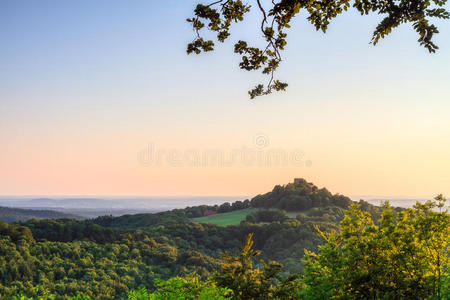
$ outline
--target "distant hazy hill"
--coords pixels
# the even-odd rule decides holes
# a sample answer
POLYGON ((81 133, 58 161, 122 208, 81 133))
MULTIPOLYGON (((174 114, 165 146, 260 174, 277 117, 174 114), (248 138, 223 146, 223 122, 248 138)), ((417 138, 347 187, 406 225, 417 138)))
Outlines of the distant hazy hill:
POLYGON ((39 210, 25 209, 4 207, 0 207, 0 221, 6 222, 8 223, 20 221, 26 221, 32 219, 56 219, 63 218, 72 219, 76 219, 80 220, 84 218, 73 214, 64 213, 56 211, 48 210, 39 210))
POLYGON ((36 198, 38 199, 33 199, 21 202, 21 205, 29 207, 40 207, 59 208, 57 207, 66 208, 93 208, 106 207, 110 207, 114 204, 111 201, 102 199, 94 198, 71 198, 63 199, 41 198, 36 198))

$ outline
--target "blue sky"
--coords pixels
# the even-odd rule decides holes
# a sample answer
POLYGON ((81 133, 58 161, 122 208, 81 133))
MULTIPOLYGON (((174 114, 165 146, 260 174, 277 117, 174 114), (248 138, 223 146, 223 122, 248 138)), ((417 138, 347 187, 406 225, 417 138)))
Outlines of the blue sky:
POLYGON ((430 54, 416 42, 418 37, 410 25, 404 25, 374 47, 368 42, 380 16, 363 16, 349 11, 332 22, 327 34, 318 33, 300 14, 288 34, 288 45, 278 77, 290 84, 288 91, 250 101, 246 91, 264 78, 257 73, 241 71, 238 67, 239 57, 233 54, 233 40, 242 39, 258 42, 260 37, 257 11, 250 15, 247 21, 234 27, 230 41, 218 46, 215 52, 199 56, 186 56, 186 44, 195 37, 185 19, 191 15, 196 1, 4 1, 0 4, 0 166, 4 171, 0 178, 0 194, 248 194, 262 192, 276 184, 285 183, 295 177, 305 177, 338 193, 426 196, 439 192, 449 192, 450 142, 449 100, 450 56, 450 22, 435 21, 441 32, 435 40, 441 49, 435 54, 430 54), (252 143, 252 138, 261 132, 271 139, 271 146, 286 149, 301 148, 313 163, 310 168, 220 169, 143 169, 136 161, 136 153, 150 142, 179 149, 214 147, 223 149, 252 143))

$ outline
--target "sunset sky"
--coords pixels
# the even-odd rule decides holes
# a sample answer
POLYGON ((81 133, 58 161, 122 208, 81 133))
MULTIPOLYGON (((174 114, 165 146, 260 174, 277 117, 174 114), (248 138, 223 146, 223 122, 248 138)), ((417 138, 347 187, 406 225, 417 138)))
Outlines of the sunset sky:
POLYGON ((246 91, 263 79, 258 73, 241 71, 238 67, 239 57, 233 53, 233 41, 240 39, 259 41, 259 16, 255 11, 246 22, 233 28, 230 41, 218 46, 214 52, 198 56, 186 56, 186 44, 195 37, 185 18, 190 17, 197 1, 176 0, 156 1, 36 1, 4 0, 0 3, 0 195, 253 195, 268 191, 276 184, 284 184, 296 177, 303 177, 321 187, 347 195, 368 195, 429 197, 439 193, 450 194, 450 22, 434 21, 440 31, 435 40, 441 49, 432 55, 417 43, 417 35, 410 25, 403 25, 375 47, 369 44, 372 32, 380 18, 376 16, 362 17, 350 11, 333 21, 326 35, 317 31, 300 15, 288 33, 288 45, 278 77, 290 83, 287 92, 250 100, 246 91), (286 163, 251 160, 252 155, 266 156, 276 151, 289 157, 286 163), (222 154, 228 162, 221 164, 201 160, 212 152, 222 154))

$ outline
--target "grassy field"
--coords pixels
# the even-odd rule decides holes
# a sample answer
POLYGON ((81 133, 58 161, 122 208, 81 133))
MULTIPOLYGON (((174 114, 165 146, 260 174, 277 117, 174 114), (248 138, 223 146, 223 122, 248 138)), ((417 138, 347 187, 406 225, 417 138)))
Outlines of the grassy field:
POLYGON ((301 213, 305 213, 305 211, 289 211, 285 213, 291 218, 296 218, 297 215, 301 213))
POLYGON ((252 213, 257 211, 257 209, 255 208, 249 208, 247 209, 239 210, 227 213, 223 213, 214 215, 195 218, 192 219, 192 221, 200 223, 210 223, 222 226, 235 225, 239 225, 242 220, 245 220, 246 216, 252 213))
MULTIPOLYGON (((247 209, 239 210, 227 213, 222 213, 214 215, 195 218, 192 219, 193 222, 204 223, 210 223, 222 226, 235 225, 239 225, 242 220, 245 220, 246 216, 258 210, 257 208, 249 208, 247 209)), ((295 218, 300 213, 308 215, 309 210, 302 211, 292 211, 285 213, 291 218, 295 218)))

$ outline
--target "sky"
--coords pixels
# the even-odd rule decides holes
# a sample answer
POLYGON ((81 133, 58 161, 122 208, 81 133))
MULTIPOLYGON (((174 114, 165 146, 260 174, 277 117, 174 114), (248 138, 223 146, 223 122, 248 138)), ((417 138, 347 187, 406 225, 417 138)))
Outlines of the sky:
POLYGON ((40 1, 4 0, 0 3, 0 195, 255 195, 302 177, 333 192, 348 195, 364 195, 428 197, 441 193, 450 196, 450 21, 434 21, 441 33, 434 38, 440 48, 436 54, 430 54, 417 43, 417 35, 409 24, 403 25, 376 46, 369 44, 371 35, 381 16, 362 16, 350 11, 333 20, 326 35, 316 31, 303 14, 296 17, 288 34, 288 44, 277 76, 290 84, 286 92, 250 100, 246 91, 265 78, 257 73, 239 70, 239 56, 233 54, 233 42, 241 39, 260 44, 259 16, 255 10, 244 23, 233 26, 231 40, 217 46, 215 52, 199 55, 186 55, 186 46, 195 36, 185 19, 191 16, 197 1, 180 0, 150 1, 85 0, 79 1, 40 1))

